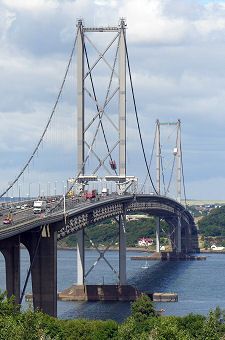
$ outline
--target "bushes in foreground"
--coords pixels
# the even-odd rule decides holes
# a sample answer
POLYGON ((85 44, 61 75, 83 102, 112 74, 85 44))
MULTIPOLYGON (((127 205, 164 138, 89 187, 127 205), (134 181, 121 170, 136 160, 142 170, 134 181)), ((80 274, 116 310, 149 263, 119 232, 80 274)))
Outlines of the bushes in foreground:
POLYGON ((190 340, 194 339, 203 340, 218 340, 225 339, 225 334, 224 313, 218 307, 215 311, 211 311, 207 317, 200 315, 190 314, 184 317, 166 316, 159 316, 155 310, 152 303, 148 297, 143 295, 135 302, 131 305, 131 316, 127 318, 125 322, 119 324, 111 320, 105 321, 83 320, 85 319, 75 320, 60 320, 49 316, 37 311, 33 312, 29 310, 21 313, 14 303, 12 299, 7 299, 5 293, 0 294, 0 340, 69 340, 105 340, 109 339, 120 340, 190 340))

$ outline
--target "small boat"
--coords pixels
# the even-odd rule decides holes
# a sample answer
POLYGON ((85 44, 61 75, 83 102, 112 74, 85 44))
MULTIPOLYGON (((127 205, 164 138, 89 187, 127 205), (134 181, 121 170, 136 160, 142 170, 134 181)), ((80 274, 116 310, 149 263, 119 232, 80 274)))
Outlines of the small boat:
POLYGON ((140 268, 145 269, 149 268, 147 261, 147 259, 145 263, 145 264, 140 268))

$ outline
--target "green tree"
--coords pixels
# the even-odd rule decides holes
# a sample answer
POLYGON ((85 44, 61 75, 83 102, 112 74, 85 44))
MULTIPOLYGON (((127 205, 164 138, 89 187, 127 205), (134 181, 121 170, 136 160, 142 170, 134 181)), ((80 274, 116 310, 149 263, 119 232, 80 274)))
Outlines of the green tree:
POLYGON ((134 302, 131 305, 131 314, 134 319, 138 322, 140 322, 144 321, 150 317, 152 317, 157 316, 157 312, 156 312, 152 302, 149 297, 145 294, 141 294, 139 298, 134 302))
POLYGON ((202 332, 204 324, 206 317, 201 315, 199 315, 189 314, 189 315, 181 317, 180 317, 176 320, 178 320, 179 329, 182 329, 187 331, 191 338, 200 339, 202 335, 202 332))
POLYGON ((14 296, 13 296, 9 298, 7 296, 7 292, 1 292, 0 290, 0 315, 5 316, 10 315, 16 315, 18 314, 20 310, 20 306, 15 303, 15 299, 14 296))
POLYGON ((13 316, 5 315, 6 316, 0 315, 0 340, 19 340, 23 339, 23 327, 21 323, 13 316))

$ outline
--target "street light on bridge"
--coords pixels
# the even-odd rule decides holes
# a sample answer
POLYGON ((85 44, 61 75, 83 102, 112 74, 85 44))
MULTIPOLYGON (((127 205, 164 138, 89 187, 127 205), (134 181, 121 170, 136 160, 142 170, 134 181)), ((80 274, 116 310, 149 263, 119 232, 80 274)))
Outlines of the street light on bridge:
POLYGON ((66 185, 64 185, 63 198, 63 207, 64 219, 66 225, 66 185))
POLYGON ((56 198, 57 192, 57 181, 55 181, 54 184, 54 194, 56 198))

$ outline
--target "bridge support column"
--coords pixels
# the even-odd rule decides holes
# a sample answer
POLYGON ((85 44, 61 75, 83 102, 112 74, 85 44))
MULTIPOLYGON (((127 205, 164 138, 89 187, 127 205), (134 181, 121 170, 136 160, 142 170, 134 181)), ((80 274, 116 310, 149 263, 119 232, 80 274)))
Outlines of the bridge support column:
POLYGON ((160 251, 160 217, 156 217, 156 252, 159 253, 160 251))
POLYGON ((2 253, 5 259, 6 273, 6 286, 7 296, 9 297, 13 295, 15 296, 15 302, 19 304, 20 296, 20 238, 19 236, 15 236, 1 241, 0 244, 0 250, 2 253))
POLYGON ((52 316, 57 316, 57 232, 50 226, 45 226, 40 236, 40 232, 41 232, 39 228, 33 231, 24 233, 22 236, 22 242, 27 248, 30 256, 30 260, 33 264, 31 269, 33 300, 34 309, 39 309, 48 314, 52 316))
POLYGON ((199 250, 198 242, 198 238, 197 231, 195 235, 192 235, 192 225, 190 225, 185 228, 185 248, 187 253, 195 251, 196 252, 200 251, 199 250))
POLYGON ((125 285, 126 283, 126 228, 126 212, 125 212, 119 216, 119 284, 121 285, 125 285))
POLYGON ((85 269, 85 255, 84 238, 84 229, 77 231, 76 236, 77 234, 77 285, 84 285, 85 269))
POLYGON ((177 218, 177 222, 176 237, 176 251, 177 253, 181 253, 181 216, 179 213, 179 216, 177 218))

